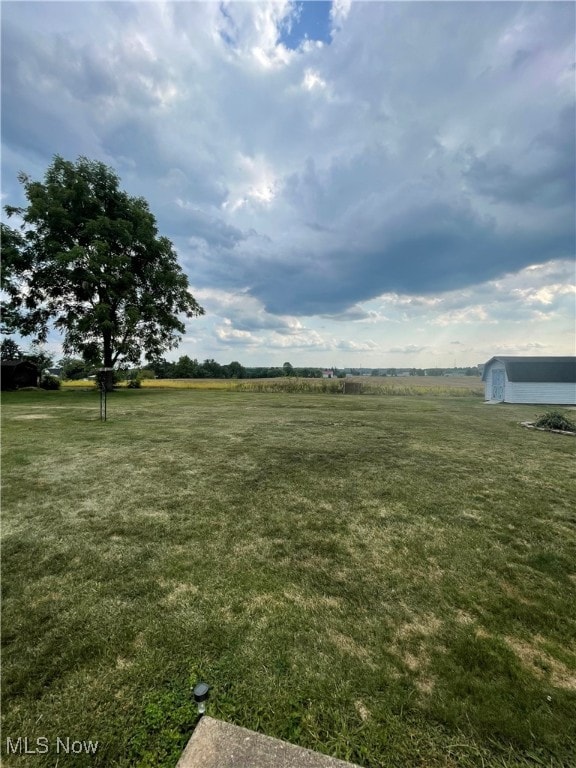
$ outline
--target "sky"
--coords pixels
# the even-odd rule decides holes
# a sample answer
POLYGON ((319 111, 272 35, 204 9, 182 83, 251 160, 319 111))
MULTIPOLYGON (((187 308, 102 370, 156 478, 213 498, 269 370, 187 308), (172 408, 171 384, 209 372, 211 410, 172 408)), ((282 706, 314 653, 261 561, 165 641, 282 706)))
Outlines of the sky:
MULTIPOLYGON (((576 6, 570 2, 162 2, 2 2, 2 203, 16 205, 23 203, 18 171, 40 180, 55 153, 72 160, 81 155, 105 162, 119 174, 124 190, 147 198, 161 233, 171 239, 205 317, 190 320, 179 348, 167 354, 251 365, 367 367, 446 367, 480 364, 496 354, 575 355, 575 261, 576 173, 575 74, 576 6)), ((59 336, 51 335, 48 348, 59 356, 59 336)))

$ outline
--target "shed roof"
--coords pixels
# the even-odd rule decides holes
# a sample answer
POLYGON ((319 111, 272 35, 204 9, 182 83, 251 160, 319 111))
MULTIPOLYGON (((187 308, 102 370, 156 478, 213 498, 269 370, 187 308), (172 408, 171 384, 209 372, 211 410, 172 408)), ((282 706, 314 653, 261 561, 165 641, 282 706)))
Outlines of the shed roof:
POLYGON ((31 367, 35 369, 37 368, 36 364, 31 361, 23 359, 15 360, 1 361, 1 367, 3 368, 12 369, 21 366, 31 367))
POLYGON ((576 383, 576 356, 555 357, 551 356, 544 357, 536 356, 527 357, 517 356, 495 356, 490 359, 484 367, 482 378, 485 381, 491 363, 497 361, 504 364, 508 380, 512 382, 518 382, 541 383, 546 382, 553 383, 576 383))

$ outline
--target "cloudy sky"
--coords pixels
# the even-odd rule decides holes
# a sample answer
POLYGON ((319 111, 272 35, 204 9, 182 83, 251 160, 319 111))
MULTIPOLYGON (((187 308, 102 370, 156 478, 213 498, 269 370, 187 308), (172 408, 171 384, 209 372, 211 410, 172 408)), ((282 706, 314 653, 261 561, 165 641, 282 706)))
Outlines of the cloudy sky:
POLYGON ((2 2, 2 203, 23 202, 16 176, 20 169, 40 179, 54 154, 103 160, 117 171, 127 192, 147 197, 161 232, 172 240, 206 317, 191 321, 181 346, 172 354, 245 363, 384 367, 476 364, 495 354, 575 354, 575 5, 570 2, 336 2, 2 2))

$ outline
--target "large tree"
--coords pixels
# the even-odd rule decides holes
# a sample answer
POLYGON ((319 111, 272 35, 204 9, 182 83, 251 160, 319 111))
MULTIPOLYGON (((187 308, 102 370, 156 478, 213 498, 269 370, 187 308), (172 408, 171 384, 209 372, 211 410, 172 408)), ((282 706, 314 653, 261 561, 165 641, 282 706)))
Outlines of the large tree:
POLYGON ((3 361, 10 361, 22 359, 22 353, 18 345, 11 338, 4 338, 1 343, 0 348, 0 359, 3 361))
POLYGON ((157 359, 162 352, 176 347, 185 328, 182 318, 205 313, 189 291, 188 280, 179 265, 172 243, 158 234, 155 219, 144 199, 130 196, 121 189, 118 175, 103 163, 81 157, 74 163, 55 156, 42 181, 32 181, 25 173, 19 175, 29 205, 20 208, 6 206, 7 215, 21 218, 19 230, 4 227, 6 268, 3 286, 9 297, 7 307, 10 323, 24 335, 34 335, 37 341, 45 341, 51 324, 64 333, 65 354, 80 353, 86 362, 111 368, 121 364, 139 364, 143 354, 147 360, 157 359))
MULTIPOLYGON (((25 242, 23 235, 18 231, 8 226, 4 222, 0 222, 0 238, 2 261, 2 268, 0 271, 0 288, 4 291, 9 291, 10 287, 16 282, 15 270, 15 265, 25 242)), ((0 329, 3 334, 12 334, 17 328, 16 315, 14 309, 5 302, 3 302, 0 329)))

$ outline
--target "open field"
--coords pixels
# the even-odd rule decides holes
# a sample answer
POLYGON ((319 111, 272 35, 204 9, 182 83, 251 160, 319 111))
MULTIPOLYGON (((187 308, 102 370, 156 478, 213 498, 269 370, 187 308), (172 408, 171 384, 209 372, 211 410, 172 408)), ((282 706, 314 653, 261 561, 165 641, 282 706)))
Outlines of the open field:
POLYGON ((550 766, 567 768, 576 764, 576 471, 574 438, 521 429, 518 422, 534 420, 542 406, 485 406, 481 398, 464 396, 382 397, 141 389, 116 391, 108 399, 109 422, 99 422, 97 391, 3 393, 3 687, 3 766, 78 766, 173 766, 195 722, 189 687, 201 678, 214 686, 208 714, 373 768, 550 766), (5 756, 6 737, 98 740, 96 754, 5 756))
MULTIPOLYGON (((341 393, 346 386, 352 383, 361 385, 363 394, 380 395, 458 396, 484 396, 484 384, 476 377, 414 377, 349 377, 345 379, 310 379, 289 377, 257 379, 143 379, 141 388, 152 389, 183 389, 255 392, 322 393, 341 393)), ((86 380, 62 382, 65 389, 83 389, 96 386, 94 381, 86 380)), ((118 387, 127 387, 128 382, 119 382, 118 387)))

